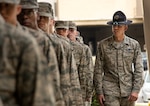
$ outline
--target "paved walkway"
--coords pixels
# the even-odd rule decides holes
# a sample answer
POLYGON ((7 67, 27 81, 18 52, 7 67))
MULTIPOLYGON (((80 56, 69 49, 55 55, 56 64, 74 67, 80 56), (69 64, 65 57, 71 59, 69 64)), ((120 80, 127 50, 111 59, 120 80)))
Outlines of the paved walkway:
POLYGON ((135 106, 146 106, 150 106, 150 104, 148 105, 148 103, 136 103, 135 106))

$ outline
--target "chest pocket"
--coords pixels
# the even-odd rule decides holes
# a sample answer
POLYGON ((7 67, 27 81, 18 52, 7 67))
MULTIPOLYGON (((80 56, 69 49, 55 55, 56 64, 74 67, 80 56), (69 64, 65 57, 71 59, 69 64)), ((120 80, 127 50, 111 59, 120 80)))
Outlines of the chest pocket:
POLYGON ((133 61, 134 55, 134 49, 132 48, 128 48, 124 49, 124 51, 123 56, 125 60, 129 62, 130 60, 130 62, 133 61))
POLYGON ((108 64, 114 66, 116 62, 116 50, 114 49, 109 49, 109 48, 105 50, 104 55, 105 64, 108 64))
POLYGON ((116 49, 114 48, 106 48, 104 52, 105 53, 105 57, 112 57, 115 53, 116 55, 116 49))

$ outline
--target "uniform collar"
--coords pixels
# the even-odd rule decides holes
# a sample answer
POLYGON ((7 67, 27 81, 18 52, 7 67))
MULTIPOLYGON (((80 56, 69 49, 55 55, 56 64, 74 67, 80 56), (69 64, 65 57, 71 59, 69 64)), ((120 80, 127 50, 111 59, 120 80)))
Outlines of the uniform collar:
MULTIPOLYGON (((125 36, 123 41, 119 43, 122 45, 119 47, 123 47, 125 45, 129 45, 129 38, 128 40, 129 37, 125 35, 123 36, 125 36)), ((113 35, 112 34, 110 41, 110 45, 115 46, 113 47, 117 48, 115 42, 113 35)))
POLYGON ((129 45, 130 44, 129 39, 129 37, 125 35, 124 42, 124 44, 129 45))
MULTIPOLYGON (((127 45, 129 45, 129 38, 128 40, 129 37, 125 35, 123 36, 125 36, 123 41, 122 42, 127 45)), ((110 44, 112 45, 115 41, 113 35, 111 36, 111 40, 110 44)))
POLYGON ((70 41, 67 37, 62 36, 58 34, 57 34, 59 38, 66 40, 67 42, 71 42, 70 41))

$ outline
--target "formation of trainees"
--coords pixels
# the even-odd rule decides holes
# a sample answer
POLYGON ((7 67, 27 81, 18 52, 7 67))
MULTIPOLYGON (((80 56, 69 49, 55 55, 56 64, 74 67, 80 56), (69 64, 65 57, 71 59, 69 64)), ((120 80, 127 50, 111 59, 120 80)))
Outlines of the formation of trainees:
POLYGON ((139 91, 142 86, 142 75, 143 69, 140 45, 137 41, 127 36, 124 32, 128 29, 128 25, 132 23, 132 21, 128 20, 122 11, 117 11, 114 13, 112 21, 107 22, 107 24, 112 26, 112 35, 99 42, 98 41, 95 65, 93 64, 91 48, 85 44, 75 22, 69 20, 67 21, 59 20, 55 21, 54 12, 51 4, 47 2, 37 2, 37 0, 0 0, 0 106, 91 106, 93 93, 96 93, 100 106, 134 106, 137 99, 139 91), (132 63, 135 67, 133 72, 132 63))

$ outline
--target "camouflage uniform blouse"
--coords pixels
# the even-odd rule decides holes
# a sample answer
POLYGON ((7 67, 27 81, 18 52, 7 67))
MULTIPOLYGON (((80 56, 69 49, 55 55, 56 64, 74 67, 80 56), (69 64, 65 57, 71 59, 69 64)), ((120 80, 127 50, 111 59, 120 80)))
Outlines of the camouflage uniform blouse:
POLYGON ((40 54, 39 49, 36 42, 33 37, 27 35, 25 32, 18 30, 10 25, 6 24, 0 19, 0 71, 0 96, 4 105, 9 106, 37 106, 38 103, 38 106, 50 106, 48 105, 54 106, 54 95, 52 89, 52 81, 45 77, 47 74, 46 62, 45 58, 42 58, 42 54, 40 54))
POLYGON ((56 53, 56 55, 58 63, 59 70, 60 76, 60 88, 62 92, 64 101, 65 101, 65 106, 71 106, 71 102, 73 102, 72 99, 71 85, 70 78, 70 73, 68 69, 66 68, 68 67, 67 63, 67 59, 65 55, 65 52, 63 46, 60 41, 60 39, 56 36, 54 35, 56 34, 51 34, 53 35, 47 35, 52 43, 53 46, 56 53))
POLYGON ((55 97, 56 101, 56 105, 64 106, 64 103, 61 90, 60 89, 60 77, 59 73, 57 60, 55 51, 52 44, 49 40, 45 33, 41 30, 40 29, 36 30, 22 26, 18 24, 18 29, 23 30, 26 32, 27 32, 33 36, 36 40, 39 46, 40 50, 41 53, 43 54, 47 61, 47 65, 48 69, 47 74, 53 81, 54 87, 53 85, 54 89, 54 93, 56 94, 55 97))
POLYGON ((70 40, 67 38, 60 35, 57 35, 57 36, 60 40, 62 44, 65 51, 65 56, 67 59, 67 67, 68 65, 67 69, 68 69, 70 73, 71 89, 73 97, 72 97, 74 101, 73 105, 70 106, 83 106, 83 102, 82 97, 80 85, 79 78, 78 74, 75 60, 73 54, 73 49, 70 43, 70 40))
POLYGON ((95 65, 94 76, 94 82, 97 95, 98 94, 102 94, 111 95, 119 97, 125 97, 129 95, 130 95, 131 92, 139 92, 140 89, 142 85, 142 73, 143 69, 141 55, 141 51, 139 43, 137 41, 126 36, 125 35, 124 41, 118 44, 114 41, 113 36, 99 42, 97 49, 96 61, 95 65), (134 69, 133 71, 132 65, 133 63, 134 69))

